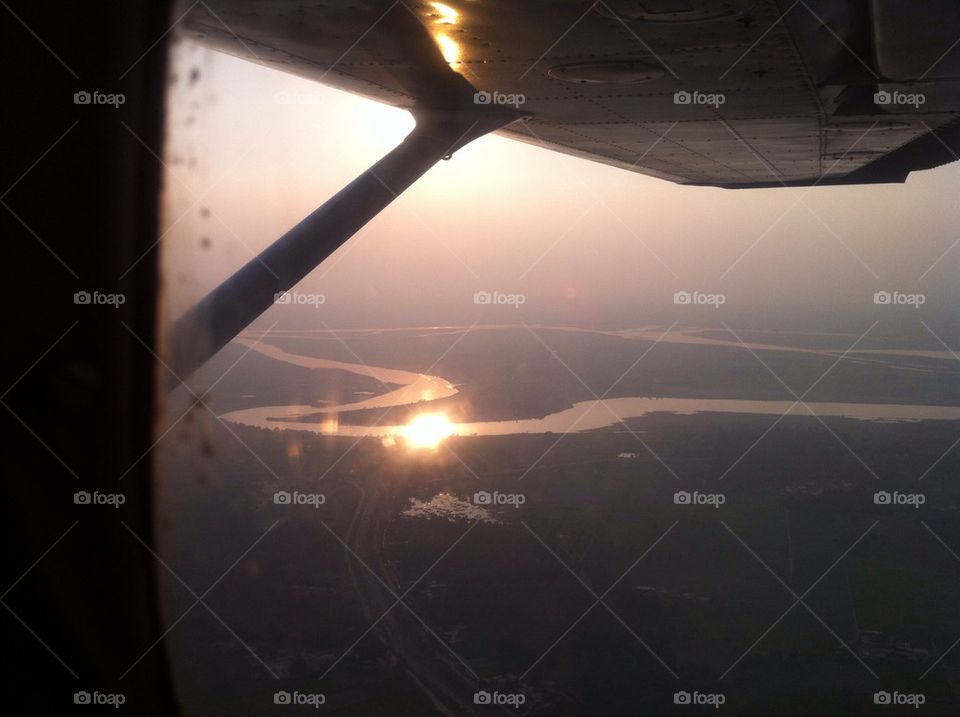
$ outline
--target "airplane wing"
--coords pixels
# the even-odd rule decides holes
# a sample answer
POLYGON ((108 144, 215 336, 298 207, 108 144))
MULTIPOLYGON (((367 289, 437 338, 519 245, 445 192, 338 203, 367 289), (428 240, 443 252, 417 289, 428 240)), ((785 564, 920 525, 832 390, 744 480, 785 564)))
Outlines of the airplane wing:
POLYGON ((410 110, 418 124, 399 146, 286 233, 177 320, 171 331, 172 364, 178 375, 190 374, 436 163, 489 131, 680 184, 743 188, 901 182, 913 171, 952 162, 960 149, 960 7, 956 0, 722 0, 450 0, 446 3, 409 0, 206 0, 192 4, 186 22, 195 39, 213 48, 410 110))
POLYGON ((960 148, 960 4, 950 0, 760 0, 449 0, 445 3, 404 0, 349 0, 312 3, 278 0, 206 0, 193 6, 187 21, 194 37, 212 48, 400 107, 455 107, 484 102, 516 106, 527 118, 499 130, 501 135, 678 183, 734 188, 903 182, 910 172, 954 161, 960 148))

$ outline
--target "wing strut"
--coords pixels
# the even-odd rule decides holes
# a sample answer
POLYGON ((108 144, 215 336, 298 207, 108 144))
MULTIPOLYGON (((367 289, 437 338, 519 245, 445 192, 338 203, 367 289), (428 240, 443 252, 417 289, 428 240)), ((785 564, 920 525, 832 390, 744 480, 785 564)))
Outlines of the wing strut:
POLYGON ((415 129, 394 149, 230 277, 175 322, 168 338, 169 364, 175 375, 185 379, 272 305, 277 295, 292 288, 441 159, 447 158, 471 141, 518 119, 521 115, 497 107, 478 105, 466 111, 413 111, 417 123, 415 129))

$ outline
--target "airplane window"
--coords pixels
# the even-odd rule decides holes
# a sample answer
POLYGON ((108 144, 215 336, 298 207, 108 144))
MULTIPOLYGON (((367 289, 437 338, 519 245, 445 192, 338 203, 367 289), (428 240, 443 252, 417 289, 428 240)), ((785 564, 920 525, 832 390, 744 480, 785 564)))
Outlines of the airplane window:
POLYGON ((960 94, 955 93, 954 21, 918 24, 889 3, 725 3, 721 13, 700 2, 516 3, 501 2, 268 4, 221 1, 182 6, 171 70, 163 218, 164 410, 157 426, 160 579, 179 698, 187 714, 545 714, 681 714, 706 706, 737 714, 867 714, 889 704, 954 715, 960 703, 960 530, 956 476, 960 465, 959 205, 960 94))

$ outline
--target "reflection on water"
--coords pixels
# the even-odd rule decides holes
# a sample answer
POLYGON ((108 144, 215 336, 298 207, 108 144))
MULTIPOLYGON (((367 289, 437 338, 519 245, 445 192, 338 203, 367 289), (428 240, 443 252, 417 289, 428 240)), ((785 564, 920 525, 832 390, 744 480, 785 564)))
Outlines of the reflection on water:
MULTIPOLYGON (((739 414, 835 417, 871 421, 960 420, 960 406, 944 406, 813 402, 803 405, 788 401, 771 401, 650 397, 627 397, 579 402, 570 408, 541 418, 514 420, 450 424, 451 435, 471 436, 488 436, 527 433, 568 433, 609 427, 627 419, 660 412, 690 415, 701 413, 732 413, 739 414)), ((404 436, 408 427, 399 425, 365 426, 337 425, 331 421, 318 424, 295 420, 318 413, 318 408, 309 406, 275 406, 236 410, 220 416, 225 420, 259 428, 299 430, 324 435, 353 436, 404 436)))
POLYGON ((405 516, 416 518, 441 518, 449 521, 464 520, 497 524, 501 523, 485 508, 474 505, 467 501, 448 493, 443 492, 438 494, 428 501, 422 501, 414 498, 410 499, 411 506, 401 514, 405 516))
POLYGON ((234 341, 265 356, 297 366, 312 369, 335 369, 373 378, 389 389, 389 385, 400 385, 395 389, 361 401, 321 408, 307 407, 306 413, 361 410, 372 408, 385 408, 450 397, 458 393, 457 388, 442 378, 403 370, 336 361, 290 353, 278 347, 247 336, 241 336, 234 341))
MULTIPOLYGON (((527 433, 566 433, 598 429, 615 425, 624 420, 659 412, 680 414, 713 413, 834 417, 871 421, 960 420, 960 406, 943 406, 828 402, 800 404, 792 401, 775 401, 654 397, 623 397, 596 401, 584 401, 542 418, 452 424, 444 421, 441 426, 427 426, 431 444, 449 435, 488 436, 527 433)), ((266 356, 296 365, 314 369, 338 369, 372 377, 384 383, 401 387, 359 402, 326 406, 311 405, 271 406, 237 410, 222 415, 223 420, 254 427, 305 431, 323 435, 410 438, 411 427, 397 425, 359 426, 340 424, 335 414, 367 408, 383 408, 408 405, 452 396, 458 393, 456 386, 442 378, 408 371, 341 362, 289 353, 281 348, 241 337, 239 342, 266 356), (322 422, 304 422, 305 417, 324 415, 322 422)), ((726 342, 672 332, 668 340, 716 345, 726 342)), ((780 350, 829 354, 826 350, 779 347, 755 344, 757 350, 780 350)), ((653 336, 653 329, 634 329, 620 334, 653 336)))
POLYGON ((455 433, 455 426, 443 413, 428 413, 417 416, 404 427, 403 437, 411 446, 419 448, 435 448, 446 438, 455 433))

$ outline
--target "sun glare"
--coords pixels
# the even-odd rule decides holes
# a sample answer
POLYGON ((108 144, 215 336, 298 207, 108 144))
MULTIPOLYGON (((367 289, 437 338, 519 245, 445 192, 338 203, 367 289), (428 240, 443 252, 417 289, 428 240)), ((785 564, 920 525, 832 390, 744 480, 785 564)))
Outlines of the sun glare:
POLYGON ((458 62, 460 57, 460 47, 456 42, 446 35, 436 35, 436 39, 439 45, 445 61, 449 64, 454 64, 458 62))
POLYGON ((439 413, 421 414, 412 419, 402 430, 402 436, 410 446, 420 448, 435 448, 446 438, 455 433, 454 426, 445 414, 439 413))
MULTIPOLYGON (((448 35, 442 32, 433 32, 435 39, 446 62, 451 66, 458 65, 461 57, 461 49, 458 43, 448 35)), ((459 12, 448 5, 438 2, 432 2, 431 5, 436 12, 431 17, 435 25, 442 26, 458 25, 459 12)))
POLYGON ((436 22, 439 24, 456 24, 459 14, 455 9, 445 4, 438 2, 432 2, 431 5, 437 11, 439 18, 436 22))

